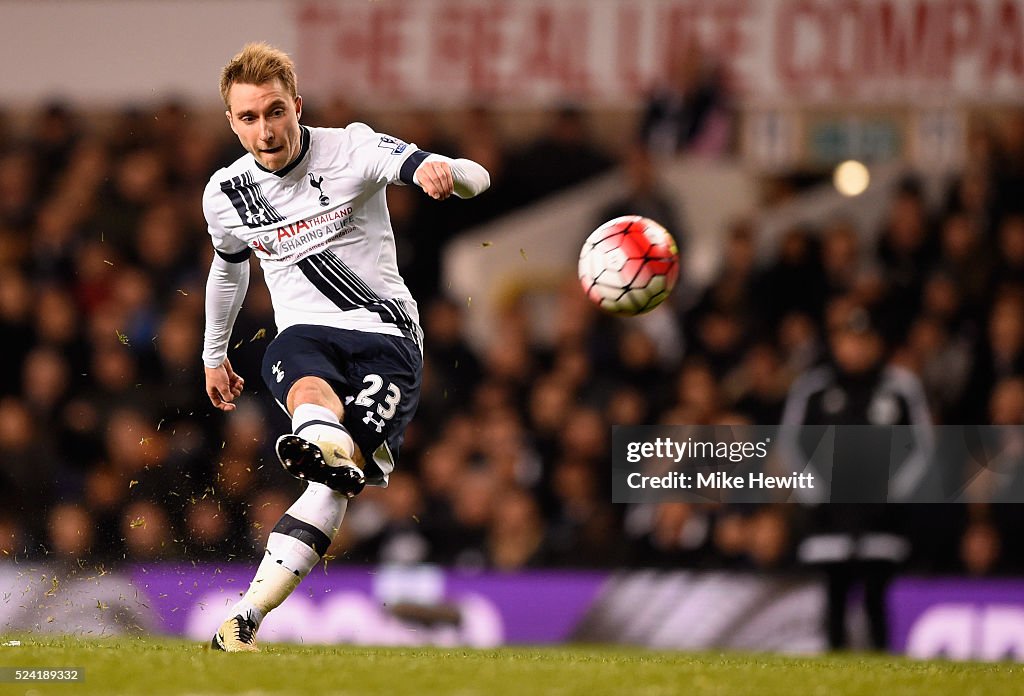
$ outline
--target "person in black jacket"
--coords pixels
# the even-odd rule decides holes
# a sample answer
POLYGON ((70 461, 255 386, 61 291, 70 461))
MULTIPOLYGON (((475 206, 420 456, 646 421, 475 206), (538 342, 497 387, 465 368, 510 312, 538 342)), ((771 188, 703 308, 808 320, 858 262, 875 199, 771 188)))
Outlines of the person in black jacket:
POLYGON ((804 428, 793 444, 802 464, 823 484, 807 492, 806 501, 816 504, 809 511, 808 529, 798 548, 799 560, 823 571, 827 580, 826 628, 830 647, 837 650, 848 646, 846 618, 849 592, 857 581, 862 582, 872 648, 885 650, 887 640, 885 593, 891 575, 909 555, 910 544, 902 530, 903 506, 891 503, 910 500, 927 474, 932 439, 931 417, 919 379, 906 369, 886 364, 886 345, 869 310, 845 297, 831 303, 826 312, 830 361, 799 376, 791 388, 783 415, 783 426, 866 426, 833 429, 834 442, 828 456, 822 457, 825 430, 804 428), (888 426, 911 426, 894 429, 888 426))

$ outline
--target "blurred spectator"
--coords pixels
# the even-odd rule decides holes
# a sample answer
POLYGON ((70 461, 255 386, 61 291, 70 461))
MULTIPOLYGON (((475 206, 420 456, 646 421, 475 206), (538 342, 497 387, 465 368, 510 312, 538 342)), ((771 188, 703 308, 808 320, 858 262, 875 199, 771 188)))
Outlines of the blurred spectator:
POLYGON ((492 475, 499 486, 517 485, 532 489, 541 477, 541 465, 527 438, 520 418, 514 410, 503 408, 495 408, 482 412, 477 419, 477 459, 480 466, 484 468, 492 475))
POLYGON ((960 548, 961 557, 963 561, 963 568, 967 574, 974 576, 988 575, 994 570, 1001 551, 1000 537, 994 525, 987 521, 978 521, 970 522, 961 539, 960 548))
POLYGON ((677 384, 677 399, 675 408, 665 415, 665 423, 690 424, 714 424, 722 414, 722 406, 723 400, 719 385, 709 365, 703 360, 695 358, 685 362, 680 372, 677 384))
POLYGON ((37 206, 42 197, 37 187, 36 161, 28 149, 17 149, 0 157, 0 220, 15 228, 26 228, 32 223, 37 211, 37 206))
POLYGON ((25 541, 25 533, 17 518, 9 510, 4 516, 0 516, 0 561, 14 561, 17 555, 24 555, 27 551, 25 541))
POLYGON ((755 330, 763 320, 759 315, 763 299, 757 295, 762 291, 762 273, 757 264, 756 245, 757 241, 755 228, 749 220, 739 220, 730 226, 723 246, 721 263, 715 277, 701 295, 687 316, 691 326, 706 314, 713 311, 736 314, 755 330))
POLYGON ((239 501, 247 499, 268 476, 259 474, 266 461, 277 461, 270 448, 272 439, 267 436, 271 431, 264 412, 252 399, 241 398, 236 404, 236 410, 225 426, 223 447, 221 451, 214 480, 214 487, 220 500, 239 501))
POLYGON ((616 380, 631 385, 656 399, 663 391, 664 385, 669 375, 663 370, 659 360, 657 345, 650 335, 638 325, 625 328, 618 336, 618 366, 616 380))
POLYGON ((148 204, 160 199, 167 187, 167 168, 158 150, 152 147, 138 149, 125 153, 116 163, 109 187, 102 193, 104 241, 111 242, 123 249, 130 248, 148 204))
POLYGON ((487 562, 486 540, 487 532, 494 516, 494 505, 498 496, 498 487, 493 475, 483 470, 469 470, 457 479, 450 501, 453 513, 450 527, 438 531, 437 545, 440 561, 467 568, 483 568, 487 562))
POLYGON ((971 372, 967 394, 964 399, 964 418, 984 419, 988 397, 997 382, 1003 378, 1024 374, 1024 297, 1013 294, 1002 295, 995 301, 988 315, 987 331, 975 353, 975 361, 971 372))
POLYGON ((360 115, 348 101, 339 95, 334 95, 315 111, 307 115, 304 110, 303 119, 308 125, 341 128, 355 122, 365 122, 366 118, 360 115))
POLYGON ((786 562, 791 551, 789 533, 789 524, 786 512, 783 508, 765 506, 756 511, 749 520, 749 540, 747 555, 754 567, 764 569, 780 568, 786 562))
MULTIPOLYGON (((860 240, 856 229, 848 221, 838 220, 833 222, 824 230, 821 249, 822 265, 825 275, 824 279, 827 297, 831 298, 855 292, 861 276, 860 240)), ((873 298, 861 298, 867 302, 873 298)))
POLYGON ((429 375, 426 379, 421 400, 424 405, 420 413, 431 420, 443 418, 464 405, 481 377, 481 368, 476 355, 465 340, 462 307, 446 297, 439 297, 425 307, 423 320, 424 330, 424 361, 429 375))
POLYGON ((794 374, 799 373, 815 364, 821 357, 822 349, 817 325, 810 316, 802 312, 789 312, 783 316, 779 323, 776 339, 782 352, 783 363, 788 371, 794 374))
POLYGON ((586 114, 576 106, 565 106, 554 112, 547 129, 542 135, 511 156, 508 165, 508 185, 517 205, 524 205, 586 180, 609 169, 613 163, 608 155, 595 145, 586 127, 586 114))
POLYGON ((753 569, 768 570, 778 568, 788 561, 791 550, 789 524, 784 506, 752 506, 728 505, 718 509, 714 517, 713 543, 718 565, 736 569, 753 569))
POLYGON ((134 479, 125 481, 106 463, 95 463, 87 472, 85 481, 83 498, 85 504, 95 517, 95 526, 97 531, 96 548, 97 553, 106 558, 116 557, 121 548, 120 519, 121 510, 127 503, 134 479))
POLYGON ((992 152, 992 167, 995 177, 997 208, 1002 214, 1011 214, 1024 213, 1024 208, 1019 193, 1024 182, 1024 112, 1018 108, 1005 113, 999 124, 998 143, 992 152))
POLYGON ((79 316, 72 297, 60 286, 49 285, 38 289, 34 326, 35 338, 39 344, 61 351, 66 359, 79 368, 84 366, 80 353, 81 338, 79 316))
POLYGON ((582 567, 617 567, 627 559, 628 550, 617 528, 618 520, 605 492, 598 481, 598 467, 570 455, 556 464, 552 477, 552 490, 554 498, 554 513, 549 528, 547 544, 550 555, 546 562, 582 567))
MULTIPOLYGON (((390 187, 387 192, 388 205, 394 226, 398 233, 396 239, 403 278, 416 300, 425 304, 444 291, 440 282, 442 252, 446 245, 462 228, 456 217, 461 206, 427 201, 412 188, 390 187)), ((416 110, 406 116, 395 130, 404 134, 409 142, 428 152, 457 152, 456 145, 450 141, 433 112, 416 110)))
POLYGON ((888 320, 886 325, 888 339, 893 340, 900 327, 907 326, 919 309, 921 293, 927 269, 932 268, 937 254, 937 241, 931 227, 920 185, 916 180, 908 179, 901 184, 889 208, 888 216, 878 236, 877 254, 883 268, 888 287, 886 299, 888 320))
POLYGON ((640 124, 639 139, 653 154, 660 155, 689 152, 708 155, 723 155, 731 143, 731 120, 722 75, 719 68, 695 41, 686 46, 672 51, 666 80, 650 93, 640 124))
POLYGON ((634 539, 631 543, 636 562, 641 565, 667 568, 700 566, 707 557, 712 533, 712 520, 708 510, 691 504, 678 502, 648 503, 631 507, 627 513, 625 523, 626 533, 634 539))
MULTIPOLYGON (((218 502, 211 498, 194 499, 185 507, 185 542, 189 555, 200 559, 221 560, 236 550, 235 540, 237 538, 228 515, 218 502)), ((143 519, 144 525, 149 523, 143 519)), ((137 521, 132 523, 138 525, 137 521)))
POLYGON ((487 542, 490 563, 499 570, 515 570, 531 566, 541 565, 545 563, 546 543, 545 526, 538 507, 535 498, 526 491, 518 488, 508 488, 497 500, 487 542))
POLYGON ((143 344, 147 349, 155 348, 155 367, 151 371, 160 375, 161 388, 151 395, 151 404, 158 404, 162 413, 168 418, 178 420, 187 414, 202 411, 205 406, 202 394, 196 395, 193 387, 196 380, 202 378, 201 367, 193 358, 202 345, 201 329, 187 312, 173 311, 164 315, 159 326, 150 326, 147 330, 152 332, 152 339, 143 344))
POLYGON ((936 270, 927 277, 922 293, 920 316, 927 317, 939 322, 953 337, 973 341, 980 330, 980 319, 967 311, 962 291, 957 284, 953 276, 943 270, 936 270))
POLYGON ((966 214, 954 214, 947 217, 942 224, 939 255, 936 265, 951 276, 962 293, 968 311, 973 313, 979 310, 984 301, 988 299, 988 289, 991 278, 991 261, 987 245, 975 223, 966 214))
POLYGON ((1024 543, 1017 532, 1024 523, 1024 507, 1019 503, 1024 495, 1024 433, 1019 427, 1024 424, 1024 374, 1001 379, 994 387, 989 403, 989 418, 993 425, 1018 427, 1002 429, 1004 447, 997 460, 987 471, 995 481, 997 488, 991 492, 993 504, 985 506, 991 528, 988 533, 994 538, 986 540, 998 548, 996 562, 989 568, 994 572, 1019 574, 1024 573, 1024 543))
POLYGON ((595 228, 607 221, 621 216, 634 215, 644 216, 657 222, 669 231, 678 244, 684 244, 688 236, 688 230, 681 213, 678 195, 674 196, 659 183, 657 169, 649 151, 640 147, 633 147, 628 149, 623 159, 625 182, 623 195, 602 208, 595 222, 595 228))
POLYGON ((787 314, 794 312, 805 314, 816 321, 822 314, 822 300, 826 295, 824 274, 821 266, 817 239, 809 229, 796 227, 784 233, 775 262, 765 270, 762 282, 763 287, 770 290, 763 298, 766 320, 770 326, 778 326, 787 314))
POLYGON ((996 221, 995 194, 990 170, 986 165, 969 163, 964 169, 962 174, 954 180, 947 193, 945 208, 945 215, 958 214, 965 216, 987 239, 992 237, 996 221))
POLYGON ((994 386, 989 404, 989 412, 990 422, 994 425, 1024 425, 1024 375, 1004 378, 994 386))
POLYGON ((14 268, 0 269, 0 334, 5 338, 0 344, 0 358, 4 367, 0 372, 0 395, 17 393, 20 386, 23 362, 34 344, 30 310, 32 306, 31 291, 26 278, 14 268))
POLYGON ((491 185, 486 198, 474 198, 461 201, 460 205, 449 206, 454 231, 461 230, 484 223, 508 212, 514 207, 515 194, 508 186, 507 169, 510 152, 497 124, 497 115, 494 110, 486 106, 478 105, 467 110, 458 131, 456 149, 460 156, 476 161, 487 169, 491 178, 491 185))
POLYGON ((35 420, 49 427, 55 426, 56 414, 66 398, 71 381, 69 365, 62 355, 52 348, 41 347, 32 351, 26 358, 23 375, 22 395, 27 406, 31 409, 35 420))
POLYGON ((210 129, 194 125, 187 127, 183 127, 178 138, 171 144, 174 148, 174 153, 165 155, 170 165, 170 176, 175 188, 180 189, 185 199, 192 200, 201 196, 210 172, 216 169, 217 144, 210 129))
POLYGON ((609 455, 610 448, 608 440, 608 433, 601 413, 597 409, 584 406, 578 406, 569 410, 561 437, 561 452, 565 455, 592 464, 603 463, 609 455))
POLYGON ((915 320, 908 332, 906 342, 894 357, 894 362, 914 371, 922 381, 929 403, 938 422, 951 422, 955 417, 965 389, 971 365, 970 344, 960 336, 950 334, 944 323, 934 317, 925 315, 915 320))
POLYGON ((47 105, 34 122, 34 130, 30 139, 31 149, 41 164, 40 181, 40 190, 46 194, 55 180, 52 174, 61 171, 66 164, 80 136, 76 126, 81 120, 80 116, 74 113, 68 105, 57 100, 47 105))
POLYGON ((168 201, 153 204, 142 214, 134 240, 134 255, 153 285, 156 296, 163 298, 171 298, 181 287, 185 276, 195 272, 191 249, 186 245, 181 244, 181 240, 186 237, 183 223, 174 205, 168 201))
POLYGON ((617 387, 609 396, 605 407, 604 416, 606 423, 623 426, 634 425, 642 425, 648 423, 653 409, 644 394, 632 385, 617 387))
POLYGON ((20 511, 20 516, 29 526, 29 533, 34 536, 40 535, 38 511, 46 511, 54 483, 54 470, 58 457, 51 443, 41 432, 26 405, 14 397, 0 398, 0 484, 0 509, 20 511))
POLYGON ((408 473, 394 472, 390 477, 387 492, 377 497, 383 514, 378 528, 373 535, 363 541, 355 553, 356 557, 373 559, 380 563, 413 565, 425 562, 431 557, 431 543, 420 522, 424 512, 423 500, 416 479, 408 473))
POLYGON ((1004 218, 998 227, 997 236, 997 249, 998 253, 992 279, 992 287, 996 294, 1004 292, 1013 292, 1024 293, 1024 215, 1015 215, 1004 218))
POLYGON ((165 509, 154 498, 149 500, 138 500, 128 505, 122 513, 120 523, 120 532, 124 545, 125 553, 137 561, 151 561, 174 557, 175 552, 170 521, 165 509))
POLYGON ((694 353, 700 355, 706 362, 716 379, 721 379, 733 365, 738 363, 746 349, 746 326, 739 315, 733 313, 714 310, 705 313, 697 320, 694 339, 694 353))
POLYGON ((244 555, 250 555, 251 551, 265 549, 267 538, 281 517, 295 500, 294 492, 283 487, 278 489, 270 489, 259 492, 250 500, 246 510, 248 552, 244 555))
POLYGON ((748 350, 738 367, 731 371, 723 382, 723 388, 727 399, 738 413, 745 415, 755 424, 768 425, 777 424, 780 420, 787 390, 791 381, 791 376, 782 364, 779 354, 771 343, 763 342, 754 345, 748 350))
POLYGON ((545 375, 535 383, 530 393, 528 408, 528 423, 531 430, 534 445, 542 461, 550 462, 555 460, 559 451, 560 435, 564 428, 571 406, 573 393, 558 376, 545 375))
POLYGON ((52 508, 48 516, 48 547, 51 553, 55 554, 59 561, 70 565, 79 560, 86 561, 92 549, 94 526, 91 516, 82 505, 74 503, 62 503, 52 508))

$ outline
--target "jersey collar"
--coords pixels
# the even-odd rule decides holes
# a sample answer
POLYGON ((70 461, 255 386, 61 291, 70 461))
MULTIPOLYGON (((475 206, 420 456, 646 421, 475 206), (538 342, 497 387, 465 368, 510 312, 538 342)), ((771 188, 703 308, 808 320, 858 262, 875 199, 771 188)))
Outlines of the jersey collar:
POLYGON ((311 138, 309 129, 304 126, 300 126, 301 132, 301 144, 300 151, 296 158, 284 167, 278 170, 271 170, 264 167, 254 158, 256 166, 261 170, 265 172, 270 173, 282 178, 295 169, 309 151, 311 138))

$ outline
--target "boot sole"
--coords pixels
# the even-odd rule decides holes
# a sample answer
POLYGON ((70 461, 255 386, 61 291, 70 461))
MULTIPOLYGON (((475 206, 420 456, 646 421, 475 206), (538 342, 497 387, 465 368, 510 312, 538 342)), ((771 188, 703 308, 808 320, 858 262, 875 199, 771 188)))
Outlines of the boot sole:
POLYGON ((275 448, 279 460, 286 471, 300 480, 312 481, 326 485, 349 498, 356 497, 365 487, 365 475, 355 465, 346 465, 334 467, 328 465, 320 448, 307 440, 292 434, 286 434, 278 438, 275 448))

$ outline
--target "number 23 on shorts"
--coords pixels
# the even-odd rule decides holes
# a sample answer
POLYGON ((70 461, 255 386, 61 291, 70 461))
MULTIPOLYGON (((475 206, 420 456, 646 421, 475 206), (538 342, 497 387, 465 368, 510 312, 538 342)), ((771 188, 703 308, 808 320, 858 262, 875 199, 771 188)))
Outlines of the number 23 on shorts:
POLYGON ((355 397, 354 405, 369 409, 362 420, 368 425, 373 424, 378 432, 382 431, 387 421, 394 416, 401 398, 401 390, 393 383, 388 382, 382 403, 378 403, 374 398, 384 388, 384 379, 378 374, 368 374, 363 379, 363 384, 368 385, 355 397), (376 413, 381 420, 375 419, 373 409, 376 405, 376 413))

